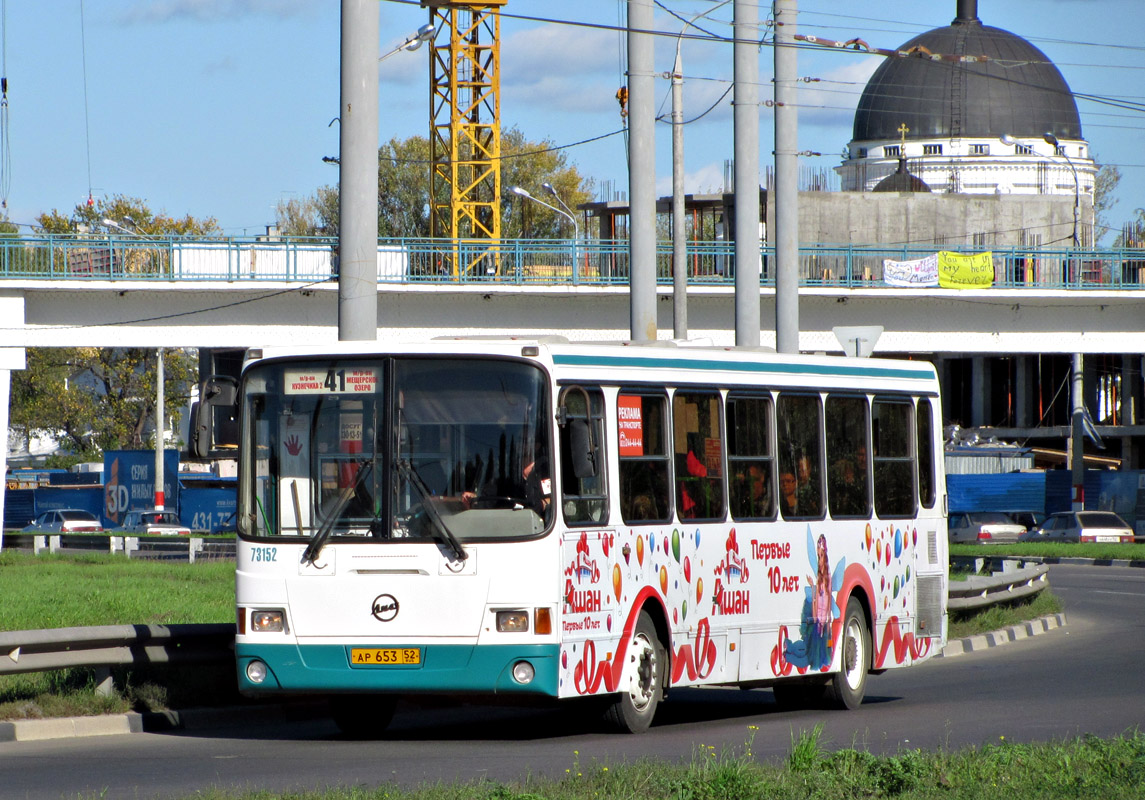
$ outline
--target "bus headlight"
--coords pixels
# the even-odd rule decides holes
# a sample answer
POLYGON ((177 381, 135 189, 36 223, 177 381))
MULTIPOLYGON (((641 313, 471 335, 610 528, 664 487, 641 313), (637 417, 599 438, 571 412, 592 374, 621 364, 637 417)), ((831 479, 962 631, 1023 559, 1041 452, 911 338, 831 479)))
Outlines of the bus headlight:
POLYGON ((268 670, 266 664, 259 660, 253 660, 246 666, 246 675, 248 680, 254 684, 260 684, 266 679, 268 670))
POLYGON ((274 609, 270 610, 254 610, 251 615, 251 628, 252 632, 284 632, 285 628, 284 623, 284 612, 279 609, 274 609))
POLYGON ((512 667, 512 675, 514 680, 520 684, 528 684, 534 679, 535 675, 534 667, 528 662, 524 661, 519 661, 512 667))
POLYGON ((496 612, 496 627, 499 632, 527 632, 529 629, 529 616, 527 612, 523 610, 515 610, 511 611, 500 611, 496 612))

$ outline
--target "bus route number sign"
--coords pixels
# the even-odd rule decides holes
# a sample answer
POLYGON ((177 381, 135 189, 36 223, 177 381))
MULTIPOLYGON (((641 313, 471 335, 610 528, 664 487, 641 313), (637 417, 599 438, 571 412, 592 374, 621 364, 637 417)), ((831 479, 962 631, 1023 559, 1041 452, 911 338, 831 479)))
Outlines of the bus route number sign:
POLYGON ((419 648, 351 648, 351 663, 356 666, 397 665, 417 665, 421 663, 419 648))
POLYGON ((365 367, 348 367, 346 368, 332 368, 325 370, 293 370, 289 369, 284 371, 284 393, 288 395, 363 394, 374 394, 379 390, 380 378, 380 369, 365 367))

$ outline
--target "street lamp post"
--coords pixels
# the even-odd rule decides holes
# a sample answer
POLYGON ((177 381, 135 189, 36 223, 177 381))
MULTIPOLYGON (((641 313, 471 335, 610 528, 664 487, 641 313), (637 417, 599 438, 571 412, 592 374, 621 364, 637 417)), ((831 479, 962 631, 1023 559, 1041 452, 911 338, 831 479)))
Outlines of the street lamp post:
POLYGON ((716 5, 693 16, 684 26, 677 38, 674 63, 671 75, 672 99, 672 212, 673 274, 673 334, 676 339, 687 339, 687 246, 685 232, 683 100, 682 40, 685 34, 698 20, 733 1, 723 0, 716 5))
MULTIPOLYGON (((579 226, 574 215, 564 210, 537 198, 520 186, 512 186, 507 190, 513 194, 540 204, 565 217, 572 223, 574 231, 574 237, 572 241, 572 266, 574 281, 577 275, 577 248, 579 237, 579 226)), ((548 184, 543 185, 556 197, 556 191, 548 184)), ((563 204, 558 195, 557 200, 563 204)))
POLYGON ((400 45, 378 58, 379 63, 402 51, 411 52, 417 50, 424 42, 429 40, 434 35, 435 29, 432 23, 427 23, 417 29, 416 33, 411 35, 400 45))
MULTIPOLYGON (((165 506, 164 448, 165 444, 165 376, 163 348, 157 349, 156 372, 155 440, 154 474, 154 507, 158 510, 163 510, 165 506)), ((131 236, 149 240, 154 239, 136 230, 131 230, 109 218, 105 218, 100 221, 105 227, 112 228, 131 236)), ((137 223, 125 215, 124 220, 129 222, 138 229, 137 223)))
POLYGON ((1078 174, 1075 166, 1067 154, 1064 147, 1060 146, 1059 141, 1052 132, 1046 132, 1043 136, 1044 141, 1054 147, 1054 154, 1064 158, 1072 173, 1075 186, 1072 241, 1075 249, 1079 247, 1079 222, 1080 186, 1078 174))

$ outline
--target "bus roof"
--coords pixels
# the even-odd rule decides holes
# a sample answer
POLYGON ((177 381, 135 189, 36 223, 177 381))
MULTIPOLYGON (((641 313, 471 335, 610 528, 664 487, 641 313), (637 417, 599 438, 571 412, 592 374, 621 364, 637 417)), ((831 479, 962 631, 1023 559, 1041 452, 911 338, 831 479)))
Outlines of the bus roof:
POLYGON ((937 391, 937 375, 931 362, 883 358, 860 358, 837 355, 778 354, 766 348, 744 348, 662 340, 644 343, 622 342, 570 342, 562 336, 508 336, 444 337, 421 342, 382 343, 374 342, 342 342, 322 346, 276 347, 248 351, 247 362, 260 358, 390 355, 483 355, 525 358, 547 365, 558 381, 589 380, 606 382, 701 383, 855 386, 868 387, 874 383, 908 386, 917 392, 922 384, 933 384, 932 390, 937 391))

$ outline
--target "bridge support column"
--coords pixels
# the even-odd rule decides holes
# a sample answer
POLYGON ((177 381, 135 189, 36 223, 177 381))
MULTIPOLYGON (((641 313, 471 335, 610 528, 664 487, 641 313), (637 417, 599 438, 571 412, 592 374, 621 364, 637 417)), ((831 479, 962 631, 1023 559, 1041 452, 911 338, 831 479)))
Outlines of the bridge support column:
POLYGON ((971 389, 971 424, 976 427, 990 425, 992 421, 987 418, 990 412, 991 380, 989 365, 986 358, 982 356, 974 356, 971 361, 972 384, 971 389))
POLYGON ((1032 426, 1034 390, 1033 381, 1032 358, 1027 355, 1014 355, 1015 369, 1014 423, 1019 429, 1032 426))
MULTIPOLYGON (((1135 355, 1126 354, 1121 356, 1120 420, 1121 425, 1138 425, 1140 420, 1139 405, 1142 390, 1141 367, 1145 365, 1145 358, 1135 355)), ((1139 468, 1139 461, 1132 437, 1121 437, 1122 470, 1139 468)))
MULTIPOLYGON (((10 398, 11 376, 12 370, 19 370, 24 368, 26 364, 26 356, 25 349, 21 347, 0 347, 0 430, 4 435, 4 447, 0 449, 0 476, 7 476, 7 448, 10 398)), ((4 499, 5 491, 0 490, 0 550, 3 550, 3 533, 4 499)))

